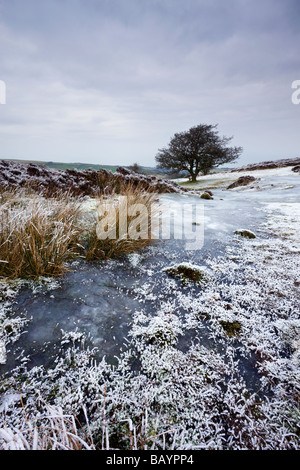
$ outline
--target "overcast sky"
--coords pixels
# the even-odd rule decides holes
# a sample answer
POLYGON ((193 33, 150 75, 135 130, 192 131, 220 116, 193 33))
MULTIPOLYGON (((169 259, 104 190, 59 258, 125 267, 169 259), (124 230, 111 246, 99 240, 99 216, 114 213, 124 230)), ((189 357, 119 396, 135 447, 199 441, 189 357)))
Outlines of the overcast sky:
POLYGON ((234 136, 232 144, 245 148, 239 164, 299 156, 300 106, 292 103, 292 82, 300 79, 300 0, 0 0, 0 79, 6 83, 6 105, 0 104, 0 158, 11 158, 125 165, 135 163, 153 166, 158 149, 167 145, 173 135, 200 123, 217 124, 221 135, 234 136))

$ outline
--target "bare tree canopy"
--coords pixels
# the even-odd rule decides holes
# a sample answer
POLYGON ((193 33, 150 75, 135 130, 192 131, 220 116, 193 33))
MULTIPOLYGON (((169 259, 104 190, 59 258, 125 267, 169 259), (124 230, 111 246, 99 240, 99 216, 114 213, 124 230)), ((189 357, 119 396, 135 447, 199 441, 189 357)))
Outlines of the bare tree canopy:
POLYGON ((191 176, 194 183, 199 173, 208 174, 211 169, 226 163, 232 162, 239 158, 242 151, 242 147, 229 147, 228 144, 234 137, 220 137, 216 129, 218 125, 211 125, 201 124, 191 128, 187 131, 175 134, 171 139, 168 148, 159 149, 156 159, 158 168, 171 169, 177 171, 187 171, 191 176))

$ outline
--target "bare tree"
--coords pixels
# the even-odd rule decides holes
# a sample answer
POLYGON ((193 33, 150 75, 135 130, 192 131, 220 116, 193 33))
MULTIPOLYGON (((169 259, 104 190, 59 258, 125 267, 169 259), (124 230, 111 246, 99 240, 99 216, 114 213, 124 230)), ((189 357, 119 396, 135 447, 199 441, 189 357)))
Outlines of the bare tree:
POLYGON ((158 168, 171 169, 177 171, 187 171, 191 176, 192 181, 195 182, 199 173, 204 175, 208 174, 210 170, 223 164, 235 161, 239 157, 242 152, 242 147, 229 147, 228 144, 234 137, 220 137, 216 129, 218 125, 211 125, 201 124, 191 128, 187 132, 176 133, 171 139, 168 147, 159 150, 156 159, 158 168))

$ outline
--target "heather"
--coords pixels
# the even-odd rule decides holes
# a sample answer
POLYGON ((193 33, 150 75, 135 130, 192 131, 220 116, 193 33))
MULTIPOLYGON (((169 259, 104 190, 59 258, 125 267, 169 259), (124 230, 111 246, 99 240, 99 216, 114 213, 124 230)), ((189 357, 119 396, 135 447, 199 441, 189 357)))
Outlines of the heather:
POLYGON ((108 170, 104 169, 95 170, 91 169, 82 170, 74 169, 61 170, 47 167, 32 163, 28 164, 24 164, 13 161, 0 160, 0 189, 17 189, 24 188, 45 196, 50 197, 64 193, 74 196, 88 196, 95 197, 103 194, 120 193, 125 192, 128 185, 138 188, 142 188, 144 191, 156 193, 173 193, 182 192, 183 190, 179 185, 172 181, 149 175, 141 175, 122 167, 117 167, 114 173, 108 170))

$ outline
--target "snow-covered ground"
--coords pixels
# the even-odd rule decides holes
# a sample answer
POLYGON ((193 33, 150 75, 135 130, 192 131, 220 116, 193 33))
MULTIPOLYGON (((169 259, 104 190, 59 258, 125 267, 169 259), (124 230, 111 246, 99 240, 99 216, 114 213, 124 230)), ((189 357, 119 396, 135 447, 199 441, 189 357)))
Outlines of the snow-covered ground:
MULTIPOLYGON (((159 241, 139 253, 132 254, 124 260, 114 260, 96 265, 81 263, 54 285, 49 281, 32 292, 32 286, 22 287, 14 297, 14 287, 6 285, 7 293, 2 299, 1 322, 6 350, 2 354, 2 371, 9 374, 2 378, 0 407, 12 443, 17 442, 22 431, 30 439, 29 423, 47 418, 47 405, 88 418, 89 426, 84 419, 82 425, 97 448, 210 449, 299 449, 300 334, 300 177, 288 168, 270 170, 251 171, 251 175, 260 179, 256 184, 230 190, 225 189, 230 182, 239 178, 243 173, 218 174, 218 188, 213 190, 213 200, 202 201, 197 194, 186 195, 170 194, 161 197, 162 206, 175 208, 174 231, 179 229, 181 208, 185 205, 204 205, 204 218, 194 222, 204 227, 204 243, 200 250, 186 250, 186 240, 174 239, 159 241), (168 275, 166 268, 179 266, 204 270, 208 274, 203 281, 190 282, 168 275), (251 239, 244 238, 235 233, 238 229, 251 230, 257 238, 251 239)), ((10 446, 0 432, 0 444, 10 446)), ((205 177, 206 182, 216 180, 216 174, 205 177)))
POLYGON ((200 189, 214 187, 227 187, 231 183, 235 181, 240 177, 249 175, 262 180, 263 183, 268 181, 270 177, 274 177, 277 179, 288 176, 295 176, 295 174, 290 167, 282 167, 284 168, 279 168, 260 170, 242 171, 236 172, 226 171, 214 172, 209 174, 205 176, 199 176, 196 183, 189 183, 187 178, 181 178, 173 180, 179 184, 188 184, 186 187, 197 190, 200 189))

